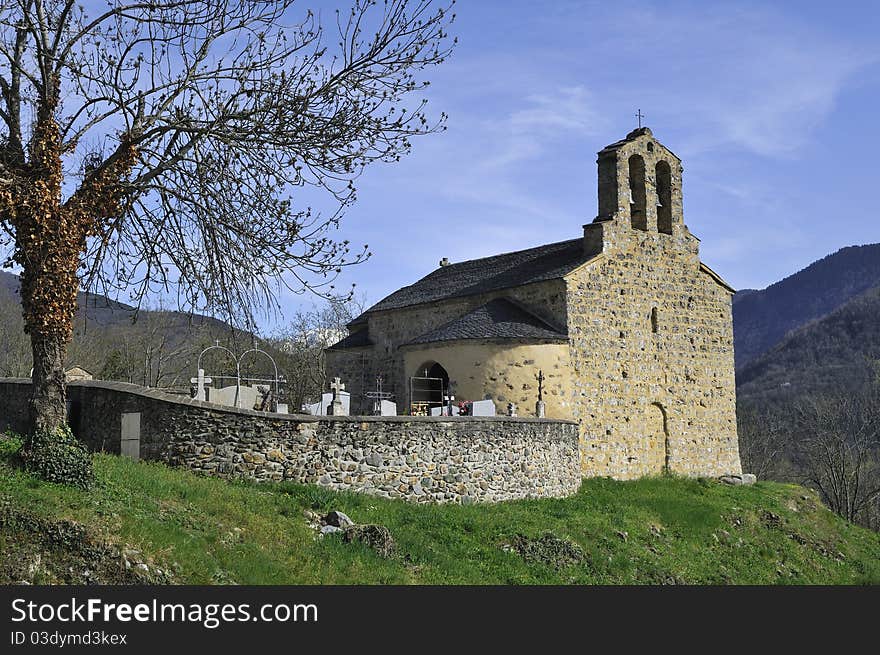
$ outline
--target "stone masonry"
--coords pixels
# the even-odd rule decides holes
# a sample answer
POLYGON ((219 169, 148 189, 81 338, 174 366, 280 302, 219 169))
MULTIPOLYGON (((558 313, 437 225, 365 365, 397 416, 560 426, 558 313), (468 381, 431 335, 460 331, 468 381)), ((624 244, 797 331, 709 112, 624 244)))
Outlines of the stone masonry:
MULTIPOLYGON (((93 450, 120 454, 121 444, 137 438, 133 453, 140 458, 164 461, 205 474, 262 481, 290 481, 419 502, 486 502, 533 497, 561 497, 576 493, 580 483, 577 424, 567 421, 501 417, 318 417, 276 414, 219 406, 187 398, 167 396, 160 391, 117 382, 85 381, 68 384, 73 432, 93 450), (126 434, 126 423, 138 425, 139 435, 126 434)), ((30 392, 30 380, 0 378, 0 432, 9 429, 22 433, 27 430, 27 402, 30 392)))
POLYGON ((581 423, 583 471, 588 475, 611 475, 621 479, 670 471, 678 474, 717 476, 741 473, 736 427, 731 288, 699 261, 698 242, 683 223, 681 200, 681 164, 677 157, 657 142, 646 127, 600 152, 599 217, 585 228, 585 249, 594 258, 567 277, 571 360, 573 368, 573 416, 581 423), (659 211, 662 204, 657 172, 662 164, 670 168, 665 201, 669 211, 664 220, 659 211), (635 193, 631 174, 635 159, 645 162, 637 167, 645 170, 643 192, 635 193), (644 209, 635 201, 643 193, 644 209))
POLYGON ((382 372, 401 409, 407 407, 407 380, 428 365, 439 364, 448 375, 458 400, 493 399, 500 414, 511 401, 523 408, 534 408, 537 398, 535 376, 540 369, 547 376, 546 417, 576 420, 580 427, 581 474, 628 479, 668 472, 681 475, 717 477, 741 472, 736 429, 731 287, 699 260, 699 241, 684 224, 682 209, 682 166, 678 157, 655 139, 650 129, 640 128, 598 152, 598 214, 579 239, 457 264, 445 261, 431 274, 383 299, 350 324, 351 335, 328 351, 327 372, 348 381, 353 400, 382 372), (502 298, 522 309, 522 319, 502 315, 490 326, 493 339, 458 328, 502 298), (522 332, 537 321, 545 322, 542 331, 522 332))

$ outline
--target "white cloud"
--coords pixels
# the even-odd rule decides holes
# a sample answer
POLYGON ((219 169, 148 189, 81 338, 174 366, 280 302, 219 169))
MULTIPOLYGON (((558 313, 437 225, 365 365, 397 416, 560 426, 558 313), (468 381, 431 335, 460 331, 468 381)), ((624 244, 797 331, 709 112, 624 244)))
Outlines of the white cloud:
POLYGON ((490 140, 480 166, 483 170, 502 169, 527 160, 535 159, 546 153, 563 140, 598 136, 607 123, 596 109, 590 93, 582 86, 561 86, 525 96, 518 106, 500 121, 490 119, 481 121, 482 133, 490 140))
POLYGON ((725 6, 699 10, 675 11, 636 10, 614 17, 613 26, 625 26, 625 31, 612 29, 604 48, 615 48, 619 58, 617 64, 630 72, 629 88, 635 88, 651 107, 648 111, 665 123, 686 129, 689 136, 684 145, 692 153, 726 146, 769 157, 791 157, 809 141, 813 130, 832 113, 839 95, 861 70, 879 61, 877 46, 864 47, 823 33, 820 28, 799 24, 798 17, 772 10, 740 10, 725 6))
POLYGON ((683 157, 687 171, 686 219, 703 239, 703 255, 735 284, 757 285, 759 276, 774 280, 788 262, 780 253, 800 251, 814 237, 797 189, 782 190, 779 176, 773 177, 771 160, 797 158, 838 105, 841 94, 879 57, 876 44, 862 45, 824 28, 820 22, 804 23, 796 10, 753 8, 747 11, 719 3, 707 8, 663 3, 657 9, 611 3, 556 3, 536 17, 525 4, 512 3, 518 38, 508 40, 509 26, 480 26, 432 79, 431 103, 450 114, 448 132, 417 141, 414 153, 398 166, 370 171, 357 209, 359 237, 374 246, 378 257, 356 273, 373 300, 433 269, 442 255, 457 261, 573 237, 595 212, 595 152, 635 127, 635 108, 642 108, 657 136, 683 157))

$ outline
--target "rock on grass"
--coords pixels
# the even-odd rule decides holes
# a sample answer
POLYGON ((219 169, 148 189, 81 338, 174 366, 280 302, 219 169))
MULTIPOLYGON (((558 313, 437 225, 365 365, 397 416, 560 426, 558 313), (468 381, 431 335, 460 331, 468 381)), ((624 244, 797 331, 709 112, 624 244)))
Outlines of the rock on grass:
POLYGON ((561 538, 548 532, 537 538, 531 538, 521 534, 515 535, 509 544, 501 547, 505 550, 511 550, 517 553, 527 561, 540 563, 552 566, 558 569, 575 564, 579 564, 587 559, 587 555, 579 545, 570 540, 561 538))
POLYGON ((388 528, 379 525, 369 524, 364 525, 353 525, 346 528, 343 534, 343 541, 347 543, 355 542, 359 542, 369 547, 382 557, 386 558, 390 557, 394 554, 396 547, 394 540, 388 528))

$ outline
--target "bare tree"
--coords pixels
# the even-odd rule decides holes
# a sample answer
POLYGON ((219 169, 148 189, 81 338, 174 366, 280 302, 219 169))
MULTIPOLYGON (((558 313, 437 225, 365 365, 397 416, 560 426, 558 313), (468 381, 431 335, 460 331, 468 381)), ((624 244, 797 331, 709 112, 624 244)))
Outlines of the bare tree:
POLYGON ((801 401, 797 408, 795 425, 799 435, 798 452, 808 483, 819 491, 827 505, 836 513, 851 521, 856 522, 865 519, 868 514, 876 514, 876 504, 880 498, 880 398, 875 388, 864 392, 808 398, 801 401))
POLYGON ((26 336, 23 332, 23 321, 21 316, 16 312, 5 311, 17 306, 18 302, 11 293, 7 293, 0 287, 0 377, 22 377, 26 376, 31 366, 31 356, 30 349, 26 336))
POLYGON ((287 400, 293 409, 298 410, 304 402, 320 398, 322 392, 327 389, 324 361, 326 349, 347 335, 346 324, 362 312, 364 305, 361 299, 352 298, 342 301, 331 301, 320 307, 298 311, 286 325, 275 332, 269 343, 278 353, 279 365, 284 375, 287 400))
POLYGON ((737 417, 739 441, 739 452, 744 471, 753 473, 761 479, 766 479, 778 476, 781 462, 785 454, 785 447, 790 431, 787 419, 777 411, 752 405, 738 405, 737 410, 737 417))
POLYGON ((328 32, 317 15, 288 0, 111 0, 92 12, 73 0, 9 0, 0 6, 0 226, 12 250, 8 264, 22 267, 21 295, 25 327, 30 336, 34 362, 31 413, 36 428, 54 428, 65 420, 63 367, 79 286, 112 295, 126 289, 138 301, 151 291, 176 294, 182 304, 203 311, 211 307, 247 323, 258 308, 272 307, 280 285, 334 295, 333 275, 368 256, 366 249, 351 254, 348 241, 334 242, 329 233, 355 198, 354 179, 369 162, 397 160, 410 149, 410 137, 442 129, 443 115, 434 123, 425 115, 425 101, 412 95, 427 83, 415 78, 425 67, 443 62, 452 46, 446 31, 454 15, 431 0, 350 0, 353 6, 332 16, 328 32), (331 211, 320 213, 292 192, 310 186, 330 193, 331 211))

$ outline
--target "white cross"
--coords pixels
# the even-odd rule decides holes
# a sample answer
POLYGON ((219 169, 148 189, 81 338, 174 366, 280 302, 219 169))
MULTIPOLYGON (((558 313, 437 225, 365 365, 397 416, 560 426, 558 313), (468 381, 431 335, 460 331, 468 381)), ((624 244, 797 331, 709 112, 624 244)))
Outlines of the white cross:
POLYGON ((205 384, 212 384, 213 381, 211 377, 206 377, 204 373, 204 369, 198 369, 198 378, 191 378, 190 382, 197 385, 197 389, 195 399, 197 400, 206 401, 206 395, 205 384))
POLYGON ((334 393, 334 399, 339 393, 340 392, 345 390, 345 385, 341 381, 340 377, 336 377, 333 383, 329 386, 334 393))

